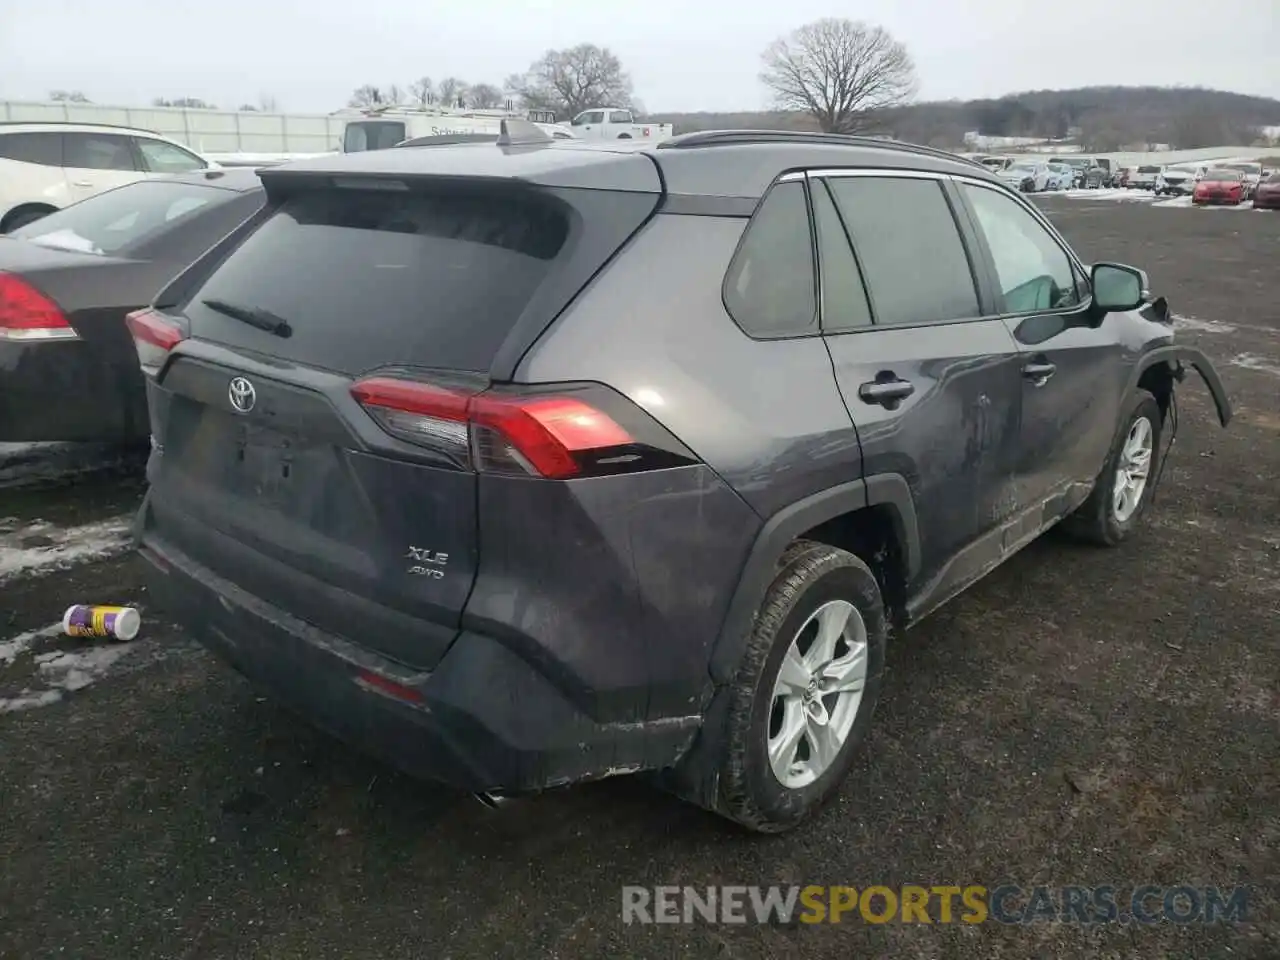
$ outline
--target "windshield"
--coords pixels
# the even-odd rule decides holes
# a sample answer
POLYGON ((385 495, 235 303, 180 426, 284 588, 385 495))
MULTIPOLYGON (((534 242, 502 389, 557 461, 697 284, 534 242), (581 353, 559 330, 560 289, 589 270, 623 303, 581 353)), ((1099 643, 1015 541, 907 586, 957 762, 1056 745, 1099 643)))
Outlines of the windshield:
POLYGON ((1235 163, 1226 165, 1226 169, 1238 170, 1245 174, 1258 175, 1261 173, 1261 165, 1252 163, 1235 163))
POLYGON ((1243 180, 1243 174, 1238 170, 1218 168, 1210 171, 1206 174, 1204 179, 1212 181, 1229 182, 1237 182, 1243 180))
POLYGON ((1136 169, 1139 174, 1156 174, 1160 172, 1160 168, 1156 166, 1141 166, 1136 169))
POLYGON ((160 180, 141 181, 93 196, 10 232, 10 236, 45 246, 98 255, 113 255, 193 217, 198 211, 210 209, 237 196, 233 191, 194 183, 160 180))
POLYGON ((1024 162, 1012 164, 1009 168, 1010 172, 1033 173, 1038 169, 1036 164, 1024 162))
POLYGON ((379 121, 354 121, 346 125, 343 141, 343 151, 348 153, 391 148, 408 138, 404 121, 379 121))

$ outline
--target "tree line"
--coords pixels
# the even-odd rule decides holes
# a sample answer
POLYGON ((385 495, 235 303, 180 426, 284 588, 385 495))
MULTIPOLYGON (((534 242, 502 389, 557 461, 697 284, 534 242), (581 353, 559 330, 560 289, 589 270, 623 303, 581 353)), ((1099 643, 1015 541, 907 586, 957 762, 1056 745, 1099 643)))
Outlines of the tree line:
MULTIPOLYGON (((963 148, 965 134, 975 130, 985 135, 1070 139, 1091 150, 1112 151, 1162 143, 1181 148, 1258 143, 1262 126, 1280 126, 1280 101, 1202 89, 1106 87, 1018 93, 996 99, 915 103, 919 77, 907 47, 879 26, 858 20, 830 17, 808 23, 773 41, 760 54, 760 80, 773 97, 774 110, 764 113, 653 114, 650 119, 674 122, 677 132, 726 126, 801 129, 850 134, 879 134, 950 149, 963 148)), ((362 108, 414 104, 478 109, 512 107, 553 113, 564 121, 591 107, 618 106, 646 114, 619 57, 607 47, 586 43, 546 52, 521 73, 511 74, 501 83, 471 82, 452 75, 437 80, 425 75, 409 84, 364 84, 352 92, 347 106, 362 108)), ((217 109, 203 100, 189 97, 153 100, 153 105, 217 109)), ((274 97, 264 94, 257 104, 242 104, 241 110, 278 111, 274 97)), ((53 91, 49 99, 88 103, 81 91, 53 91)))

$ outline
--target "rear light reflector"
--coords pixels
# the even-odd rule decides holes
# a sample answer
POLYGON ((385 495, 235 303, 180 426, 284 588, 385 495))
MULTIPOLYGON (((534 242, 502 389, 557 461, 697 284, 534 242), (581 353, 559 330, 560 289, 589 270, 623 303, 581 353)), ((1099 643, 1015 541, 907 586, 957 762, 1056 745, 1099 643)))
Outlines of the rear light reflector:
POLYGON ((415 704, 422 703, 425 698, 421 691, 416 688, 399 683, 373 671, 362 669, 356 675, 356 682, 360 685, 396 699, 415 704))
POLYGON ((28 281, 14 274, 0 273, 0 339, 27 341, 70 340, 78 339, 78 335, 58 305, 28 281))
POLYGON ((146 309, 127 314, 126 324, 133 339, 143 373, 154 377, 163 365, 170 351, 185 338, 182 331, 174 324, 153 310, 146 309))
POLYGON ((441 450, 457 462, 480 472, 561 479, 654 469, 695 462, 692 454, 640 409, 603 387, 569 388, 565 392, 521 394, 440 386, 387 377, 366 379, 353 385, 350 393, 386 432, 404 441, 441 450))

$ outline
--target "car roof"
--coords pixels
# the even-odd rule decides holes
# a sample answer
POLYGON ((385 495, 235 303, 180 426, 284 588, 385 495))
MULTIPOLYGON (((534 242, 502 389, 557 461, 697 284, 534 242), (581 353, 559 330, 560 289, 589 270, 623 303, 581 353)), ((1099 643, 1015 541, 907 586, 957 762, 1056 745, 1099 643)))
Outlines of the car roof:
POLYGON ((413 149, 378 150, 301 159, 259 171, 266 185, 300 176, 446 177, 512 179, 545 186, 597 188, 678 195, 759 199, 780 174, 794 169, 863 168, 922 171, 960 175, 999 183, 999 179, 978 164, 944 151, 897 142, 847 136, 785 131, 710 131, 679 136, 656 145, 642 141, 561 141, 505 145, 492 143, 452 143, 413 149))
POLYGON ((141 135, 169 139, 153 131, 138 127, 100 123, 69 121, 48 121, 40 122, 18 121, 0 121, 0 134, 15 133, 48 132, 97 132, 141 135))

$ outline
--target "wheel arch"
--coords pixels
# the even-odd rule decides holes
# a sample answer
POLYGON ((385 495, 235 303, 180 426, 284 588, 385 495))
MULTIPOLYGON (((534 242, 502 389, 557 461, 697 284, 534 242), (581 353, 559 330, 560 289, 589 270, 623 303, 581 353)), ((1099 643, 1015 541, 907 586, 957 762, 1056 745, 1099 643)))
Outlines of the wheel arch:
POLYGON ((4 213, 3 217, 0 217, 0 234, 6 233, 12 226, 13 221, 22 214, 32 212, 40 212, 43 216, 56 212, 59 208, 50 204, 39 202, 26 202, 17 205, 4 213))
MULTIPOLYGON (((752 545, 731 598, 710 658, 709 673, 715 687, 733 679, 746 645, 755 613, 777 570, 778 562, 792 543, 815 531, 829 530, 846 518, 877 518, 885 524, 892 538, 894 572, 903 586, 917 574, 921 564, 918 522, 910 487, 902 475, 882 473, 822 490, 777 512, 765 522, 752 545)), ((813 538, 847 549, 844 543, 831 541, 838 538, 819 535, 813 538)))
POLYGON ((1125 396, 1140 388, 1151 389, 1160 400, 1159 386, 1165 384, 1171 393, 1174 382, 1180 382, 1185 377, 1184 364, 1192 366, 1197 372, 1212 396, 1221 426, 1225 428, 1233 417, 1231 402, 1216 370, 1203 352, 1191 347, 1179 345, 1166 345, 1148 351, 1139 358, 1130 373, 1125 396))

